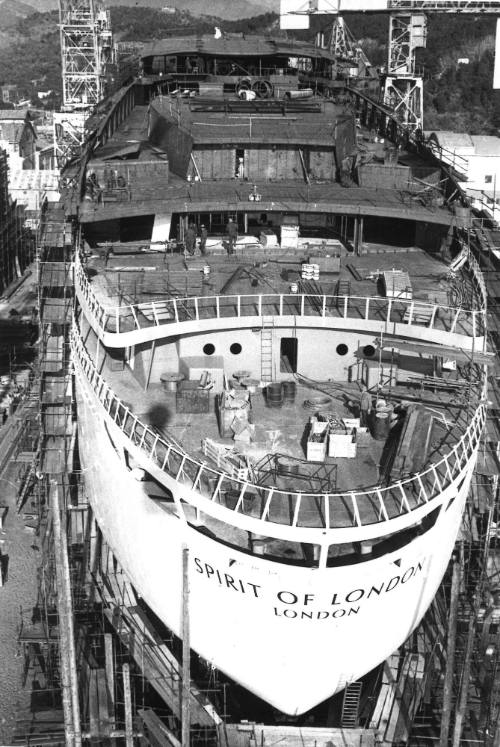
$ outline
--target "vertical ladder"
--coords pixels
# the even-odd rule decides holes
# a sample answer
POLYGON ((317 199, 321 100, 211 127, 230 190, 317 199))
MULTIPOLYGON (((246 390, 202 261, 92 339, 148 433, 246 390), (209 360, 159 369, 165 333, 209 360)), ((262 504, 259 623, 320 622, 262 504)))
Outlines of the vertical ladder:
POLYGON ((264 382, 268 382, 272 381, 273 375, 272 365, 273 361, 273 317, 263 317, 262 321, 261 342, 261 380, 264 382))
POLYGON ((358 725, 358 717, 362 685, 362 681, 357 681, 348 684, 345 689, 343 699, 341 719, 341 728, 356 728, 358 725))

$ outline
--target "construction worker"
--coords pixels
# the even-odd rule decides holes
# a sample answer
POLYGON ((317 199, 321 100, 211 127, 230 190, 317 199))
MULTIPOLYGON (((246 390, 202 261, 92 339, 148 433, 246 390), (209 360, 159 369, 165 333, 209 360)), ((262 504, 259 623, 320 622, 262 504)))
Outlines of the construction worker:
POLYGON ((228 236, 228 255, 234 254, 234 249, 237 239, 238 232, 237 231, 237 226, 235 222, 229 217, 228 223, 226 227, 226 232, 228 236))
POLYGON ((200 241, 199 245, 201 254, 204 255, 206 254, 206 244, 208 236, 207 230, 205 226, 201 224, 200 237, 200 241))
POLYGON ((194 224, 190 224, 186 231, 185 238, 185 248, 188 254, 192 256, 195 254, 196 238, 196 230, 194 224))
POLYGON ((367 427, 369 424, 370 414, 372 410, 372 398, 370 394, 367 389, 367 387, 363 385, 362 390, 360 401, 360 425, 363 427, 367 427))

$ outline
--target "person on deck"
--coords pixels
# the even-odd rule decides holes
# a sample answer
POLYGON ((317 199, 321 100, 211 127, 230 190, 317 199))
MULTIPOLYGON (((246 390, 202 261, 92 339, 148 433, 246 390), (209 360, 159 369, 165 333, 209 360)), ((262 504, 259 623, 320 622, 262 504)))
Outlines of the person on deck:
POLYGON ((367 427, 369 423, 370 415, 372 408, 372 397, 368 391, 366 386, 363 386, 360 401, 360 425, 363 427, 367 427))
POLYGON ((200 251, 202 255, 206 255, 206 244, 208 236, 207 230, 205 226, 201 224, 200 239, 200 244, 199 242, 200 251))
POLYGON ((226 230, 228 237, 228 255, 234 254, 234 249, 237 239, 237 226, 235 222, 230 218, 227 225, 226 230))
POLYGON ((186 231, 185 238, 185 249, 189 255, 195 255, 196 235, 196 231, 193 225, 191 223, 186 231))

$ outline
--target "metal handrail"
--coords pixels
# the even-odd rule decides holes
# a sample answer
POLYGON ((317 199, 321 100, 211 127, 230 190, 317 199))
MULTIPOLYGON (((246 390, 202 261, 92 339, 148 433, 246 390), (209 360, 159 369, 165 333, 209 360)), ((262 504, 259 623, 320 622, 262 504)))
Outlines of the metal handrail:
MULTIPOLYGON (((183 498, 189 502, 189 490, 207 501, 203 510, 210 514, 209 504, 217 503, 234 512, 243 514, 270 524, 278 524, 301 528, 324 529, 353 528, 388 522, 398 517, 409 515, 418 508, 427 507, 426 513, 434 508, 444 490, 469 470, 477 452, 486 417, 484 395, 475 410, 466 431, 450 452, 424 470, 389 486, 331 493, 308 493, 284 491, 274 487, 260 486, 210 467, 187 454, 177 444, 144 423, 117 397, 97 370, 86 350, 75 321, 71 333, 71 345, 77 372, 87 380, 99 401, 116 425, 157 467, 184 487, 183 498)), ((486 377, 483 386, 483 396, 486 391, 486 377)))
POLYGON ((468 309, 431 303, 415 299, 397 299, 365 296, 285 293, 257 294, 244 294, 174 298, 165 300, 115 306, 105 306, 97 298, 94 292, 77 255, 75 262, 75 288, 80 292, 102 333, 118 334, 176 323, 235 317, 240 318, 267 315, 355 319, 383 323, 397 323, 459 334, 466 338, 481 337, 485 334, 485 309, 468 309), (423 325, 418 319, 424 319, 423 325))

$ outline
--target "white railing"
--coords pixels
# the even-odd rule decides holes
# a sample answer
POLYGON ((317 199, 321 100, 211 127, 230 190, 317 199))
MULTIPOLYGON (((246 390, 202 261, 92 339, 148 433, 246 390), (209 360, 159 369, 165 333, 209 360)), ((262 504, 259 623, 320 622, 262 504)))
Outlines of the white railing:
POLYGON ((444 490, 466 470, 470 468, 475 456, 485 421, 485 409, 483 401, 479 402, 463 435, 450 452, 421 472, 389 486, 377 486, 363 490, 319 494, 283 491, 273 487, 259 486, 245 480, 240 480, 194 459, 166 437, 144 423, 117 397, 95 367, 85 348, 75 322, 71 334, 71 343, 77 376, 85 377, 104 409, 130 441, 158 468, 189 490, 207 501, 203 510, 209 513, 211 502, 266 523, 313 529, 333 529, 359 527, 386 522, 401 516, 408 516, 416 509, 427 506, 430 512, 444 490))
POLYGON ((241 294, 218 296, 189 297, 114 306, 105 306, 97 298, 77 256, 75 263, 75 284, 77 293, 85 302, 99 328, 99 332, 116 334, 149 329, 183 322, 219 319, 270 316, 316 317, 371 321, 386 324, 401 324, 432 329, 464 336, 468 338, 485 336, 485 309, 465 309, 417 300, 406 300, 367 296, 312 294, 241 294))

